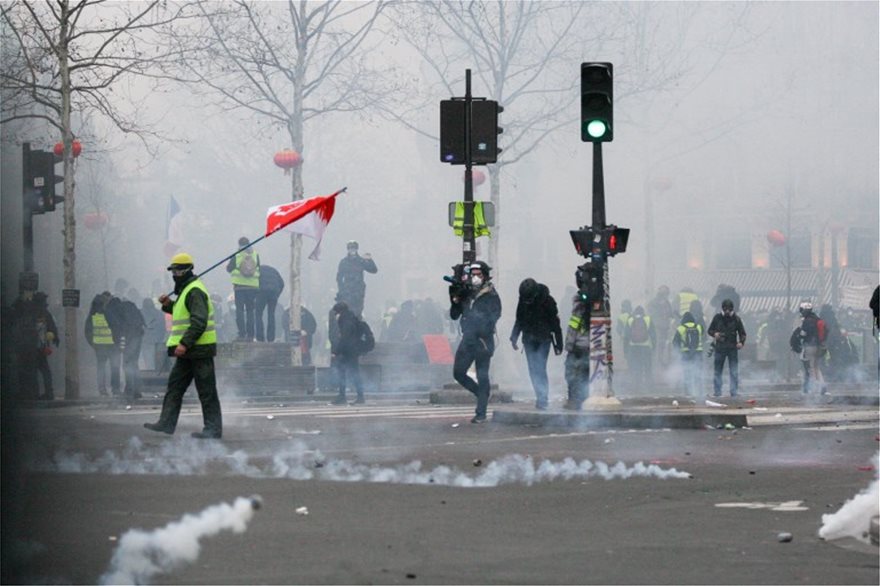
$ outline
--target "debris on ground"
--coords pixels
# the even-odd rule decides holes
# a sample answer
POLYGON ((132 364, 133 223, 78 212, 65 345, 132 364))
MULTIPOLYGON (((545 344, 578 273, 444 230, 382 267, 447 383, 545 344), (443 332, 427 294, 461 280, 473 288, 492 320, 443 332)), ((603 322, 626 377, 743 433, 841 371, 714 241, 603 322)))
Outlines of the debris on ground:
POLYGON ((309 514, 308 508, 306 506, 302 506, 295 509, 295 513, 298 515, 305 516, 309 514))
POLYGON ((792 541, 793 540, 793 536, 791 533, 787 532, 780 532, 777 537, 778 541, 782 543, 787 543, 792 541))

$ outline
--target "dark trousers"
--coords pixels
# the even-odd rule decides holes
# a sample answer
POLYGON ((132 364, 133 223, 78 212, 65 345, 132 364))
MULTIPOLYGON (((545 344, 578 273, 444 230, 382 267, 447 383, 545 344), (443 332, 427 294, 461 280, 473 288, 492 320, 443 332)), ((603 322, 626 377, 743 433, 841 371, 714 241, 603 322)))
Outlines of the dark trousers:
POLYGON ((17 396, 21 399, 32 400, 38 398, 37 367, 37 348, 27 348, 16 351, 16 364, 18 388, 17 396))
POLYGON ((475 415, 479 417, 485 417, 490 394, 489 370, 492 353, 477 339, 462 339, 457 349, 454 360, 453 371, 454 379, 476 397, 477 402, 475 415), (477 380, 473 380, 467 373, 471 364, 475 364, 477 380))
POLYGON ((651 382, 652 360, 653 350, 651 346, 647 345, 630 344, 629 352, 630 352, 631 363, 628 364, 632 373, 635 384, 646 386, 651 382))
POLYGON ((204 432, 218 435, 222 435, 222 416, 220 403, 216 385, 213 357, 196 359, 177 358, 169 375, 166 392, 158 425, 172 430, 176 428, 182 404, 182 399, 190 384, 194 380, 202 408, 204 428, 204 432))
POLYGON ((125 395, 131 398, 136 398, 140 393, 140 371, 138 362, 141 352, 143 337, 127 337, 125 340, 125 345, 122 351, 122 365, 125 377, 125 385, 124 389, 125 395))
POLYGON ((120 370, 121 354, 115 345, 94 345, 97 365, 97 381, 99 393, 103 395, 107 395, 106 378, 106 370, 109 362, 110 371, 111 389, 114 395, 120 393, 120 370))
POLYGON ((36 368, 42 377, 44 392, 40 397, 47 399, 53 399, 54 395, 52 374, 48 362, 48 356, 38 349, 36 356, 36 368))
POLYGON ((235 286, 234 293, 236 309, 236 321, 239 338, 243 338, 249 341, 254 340, 255 328, 255 303, 259 290, 255 287, 245 287, 235 286))
POLYGON ((736 396, 738 388, 738 352, 737 348, 716 348, 714 355, 714 396, 721 396, 722 382, 722 372, 724 363, 726 358, 728 363, 730 382, 730 396, 736 396))
POLYGON ((262 315, 265 310, 268 309, 267 322, 265 336, 265 341, 274 342, 275 336, 275 313, 279 295, 274 293, 268 293, 260 291, 256 296, 255 305, 255 327, 256 339, 259 341, 264 341, 264 335, 262 315))
POLYGON ((565 378, 568 390, 568 399, 569 403, 579 406, 588 398, 589 394, 590 364, 590 353, 586 352, 570 352, 566 355, 565 364, 565 378))
POLYGON ((529 374, 535 394, 537 407, 547 407, 549 400, 549 383, 547 373, 547 362, 551 345, 551 340, 547 340, 536 342, 523 343, 524 350, 526 357, 528 366, 529 374))
POLYGON ((363 397, 363 390, 359 367, 359 358, 357 354, 349 355, 340 354, 335 357, 335 364, 337 372, 338 382, 339 396, 345 397, 347 384, 352 384, 356 391, 358 397, 363 397))

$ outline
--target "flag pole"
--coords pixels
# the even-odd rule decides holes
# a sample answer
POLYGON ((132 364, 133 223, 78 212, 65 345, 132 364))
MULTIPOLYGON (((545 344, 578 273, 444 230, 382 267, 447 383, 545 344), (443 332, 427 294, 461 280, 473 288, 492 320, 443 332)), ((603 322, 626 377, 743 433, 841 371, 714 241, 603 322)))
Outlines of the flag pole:
MULTIPOLYGON (((208 268, 196 275, 196 278, 200 278, 225 262, 275 233, 288 224, 286 224, 276 228, 276 229, 269 233, 267 233, 254 240, 223 258, 208 268)), ((347 191, 347 187, 344 187, 326 197, 330 198, 335 197, 338 195, 347 191)), ((169 297, 175 293, 172 291, 168 296, 169 297)))

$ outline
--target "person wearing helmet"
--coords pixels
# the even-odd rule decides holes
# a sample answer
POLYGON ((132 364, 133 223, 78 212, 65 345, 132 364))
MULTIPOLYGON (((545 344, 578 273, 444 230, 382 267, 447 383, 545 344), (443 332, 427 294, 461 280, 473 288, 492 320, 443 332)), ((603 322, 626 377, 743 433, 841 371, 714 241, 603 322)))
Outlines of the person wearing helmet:
POLYGON ((220 439, 222 435, 222 412, 216 386, 214 365, 217 337, 215 327, 213 303, 205 286, 193 273, 194 265, 192 257, 186 253, 179 253, 173 257, 167 270, 171 271, 175 286, 175 300, 164 294, 158 298, 163 311, 172 315, 172 328, 166 344, 168 355, 177 358, 170 373, 159 421, 155 423, 144 423, 144 428, 172 435, 176 428, 182 404, 182 398, 190 384, 194 379, 202 409, 204 425, 202 432, 193 432, 192 436, 198 439, 220 439))
POLYGON ((476 412, 470 423, 484 423, 487 419, 486 413, 490 392, 489 367, 494 350, 495 325, 501 314, 501 300, 490 280, 490 268, 485 262, 477 261, 465 267, 466 288, 457 283, 450 286, 450 316, 452 320, 460 320, 460 325, 462 337, 455 354, 453 370, 454 379, 476 397, 476 412), (475 364, 477 380, 476 381, 467 374, 471 364, 475 364))
POLYGON ((378 273, 378 268, 369 253, 359 254, 359 243, 353 240, 347 243, 347 255, 339 262, 336 280, 338 293, 336 297, 336 302, 344 302, 356 317, 360 317, 363 311, 365 291, 364 271, 373 274, 378 273))
POLYGON ((799 306, 799 312, 802 318, 801 325, 795 330, 795 334, 799 339, 800 352, 804 373, 802 392, 807 395, 817 387, 823 395, 827 393, 827 388, 822 371, 819 367, 819 362, 824 352, 824 346, 826 335, 826 323, 814 313, 812 303, 804 300, 799 306))
POLYGON ((722 310, 713 317, 707 332, 708 336, 714 339, 714 375, 713 384, 715 397, 720 397, 722 390, 722 373, 725 359, 728 363, 730 382, 730 397, 737 396, 739 379, 738 374, 738 352, 744 345, 746 338, 746 333, 741 318, 735 313, 733 300, 729 299, 724 299, 721 305, 722 310))
MULTIPOLYGON (((238 330, 238 341, 252 342, 255 338, 255 309, 260 287, 261 266, 259 256, 253 248, 248 248, 233 255, 227 264, 226 269, 230 274, 235 296, 236 316, 236 322, 238 330)), ((237 243, 240 249, 247 246, 251 243, 247 237, 240 237, 237 243)))

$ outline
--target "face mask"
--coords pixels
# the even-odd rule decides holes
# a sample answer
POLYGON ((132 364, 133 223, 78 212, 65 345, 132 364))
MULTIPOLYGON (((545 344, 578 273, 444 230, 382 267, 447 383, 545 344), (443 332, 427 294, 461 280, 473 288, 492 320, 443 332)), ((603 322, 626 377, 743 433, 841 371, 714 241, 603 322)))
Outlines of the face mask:
POLYGON ((358 253, 356 249, 349 249, 348 251, 348 255, 351 256, 357 256, 358 253))
POLYGON ((480 276, 475 275, 471 277, 471 284, 476 287, 478 287, 482 286, 483 282, 483 278, 480 276))

